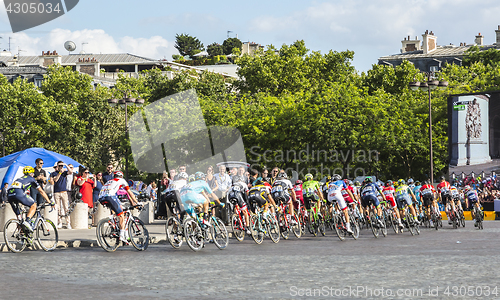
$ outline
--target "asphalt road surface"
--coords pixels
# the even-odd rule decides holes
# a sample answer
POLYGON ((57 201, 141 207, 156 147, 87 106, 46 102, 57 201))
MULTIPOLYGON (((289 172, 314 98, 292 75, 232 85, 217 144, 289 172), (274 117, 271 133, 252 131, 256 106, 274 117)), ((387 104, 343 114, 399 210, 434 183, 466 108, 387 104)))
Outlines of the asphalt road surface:
POLYGON ((441 230, 423 229, 420 236, 412 236, 407 232, 397 235, 390 231, 387 237, 374 238, 370 231, 364 229, 357 241, 349 239, 342 242, 329 230, 326 237, 313 237, 309 233, 300 239, 293 237, 275 244, 268 238, 260 245, 255 244, 249 236, 241 243, 232 238, 227 250, 218 250, 214 244, 208 244, 199 252, 193 252, 185 244, 177 251, 168 244, 152 244, 145 252, 138 252, 130 246, 119 248, 115 253, 108 253, 99 248, 83 248, 57 249, 53 252, 27 251, 19 254, 9 253, 0 253, 0 299, 120 299, 141 297, 141 299, 500 299, 500 244, 499 240, 500 222, 485 222, 484 230, 478 231, 469 220, 465 228, 453 229, 446 223, 441 230))

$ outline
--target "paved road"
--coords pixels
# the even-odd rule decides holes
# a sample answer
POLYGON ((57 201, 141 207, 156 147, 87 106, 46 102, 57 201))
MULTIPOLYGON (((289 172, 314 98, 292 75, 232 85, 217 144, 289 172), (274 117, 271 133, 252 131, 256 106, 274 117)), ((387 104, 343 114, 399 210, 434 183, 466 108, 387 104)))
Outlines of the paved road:
POLYGON ((454 230, 448 226, 438 231, 425 229, 420 236, 411 237, 408 232, 398 236, 391 232, 388 237, 375 239, 368 230, 363 230, 359 240, 340 241, 329 230, 326 237, 314 237, 307 235, 299 240, 294 238, 274 244, 268 239, 261 245, 256 245, 250 238, 241 243, 233 239, 227 249, 222 251, 210 244, 196 254, 185 245, 176 251, 167 244, 153 244, 146 252, 137 252, 131 247, 121 247, 114 253, 107 253, 99 248, 79 248, 59 249, 51 253, 40 251, 26 251, 20 254, 0 253, 0 280, 2 288, 0 299, 19 299, 23 298, 40 299, 116 299, 139 296, 146 299, 331 299, 500 299, 500 245, 499 240, 500 222, 485 222, 485 229, 481 231, 475 230, 472 222, 467 222, 467 227, 454 230), (467 292, 465 287, 474 287, 468 292, 475 297, 459 297, 461 285, 463 294, 467 292), (450 294, 446 295, 446 286, 450 294))

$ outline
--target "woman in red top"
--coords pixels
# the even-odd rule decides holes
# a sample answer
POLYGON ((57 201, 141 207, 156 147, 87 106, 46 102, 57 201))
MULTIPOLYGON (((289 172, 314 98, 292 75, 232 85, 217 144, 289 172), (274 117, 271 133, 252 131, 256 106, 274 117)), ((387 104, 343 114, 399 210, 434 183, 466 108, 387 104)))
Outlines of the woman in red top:
POLYGON ((89 208, 93 208, 93 188, 95 187, 96 183, 89 176, 90 173, 89 170, 84 168, 82 171, 81 176, 77 178, 76 183, 80 188, 79 191, 82 195, 82 201, 87 204, 89 208))

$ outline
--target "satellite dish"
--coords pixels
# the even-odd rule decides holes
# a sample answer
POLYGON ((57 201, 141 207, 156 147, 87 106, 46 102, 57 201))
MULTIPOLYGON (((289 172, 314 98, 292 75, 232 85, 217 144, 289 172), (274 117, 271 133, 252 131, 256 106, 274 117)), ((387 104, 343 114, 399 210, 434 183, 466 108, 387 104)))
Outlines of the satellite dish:
POLYGON ((71 52, 75 50, 76 48, 76 44, 72 41, 67 41, 64 43, 64 47, 67 51, 71 52))

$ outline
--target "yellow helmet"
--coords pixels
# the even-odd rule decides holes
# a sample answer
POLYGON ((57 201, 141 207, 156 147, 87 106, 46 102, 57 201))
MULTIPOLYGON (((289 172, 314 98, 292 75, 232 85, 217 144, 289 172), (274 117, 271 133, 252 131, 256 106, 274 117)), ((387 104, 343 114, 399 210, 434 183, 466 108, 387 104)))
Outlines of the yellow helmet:
POLYGON ((27 166, 23 168, 23 172, 26 176, 27 175, 31 173, 34 173, 34 168, 30 166, 27 166))

